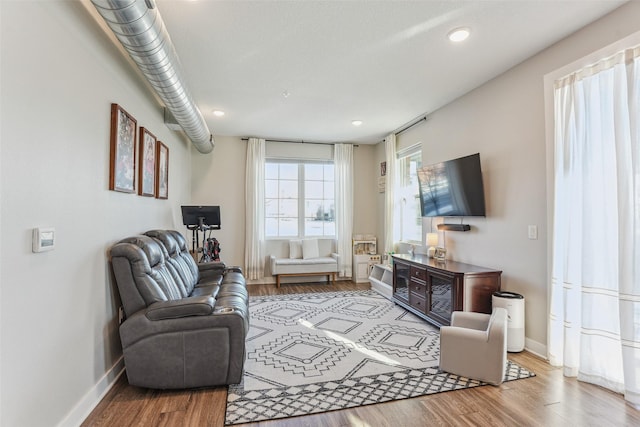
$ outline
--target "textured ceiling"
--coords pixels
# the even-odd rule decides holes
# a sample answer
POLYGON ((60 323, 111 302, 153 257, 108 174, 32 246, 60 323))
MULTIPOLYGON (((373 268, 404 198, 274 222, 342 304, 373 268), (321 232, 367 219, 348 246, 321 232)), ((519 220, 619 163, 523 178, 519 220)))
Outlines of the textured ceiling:
POLYGON ((377 143, 390 132, 424 113, 432 112, 625 3, 620 1, 335 1, 195 1, 155 0, 181 60, 187 83, 213 134, 229 136, 254 136, 277 139, 336 142, 377 143), (467 26, 473 32, 468 40, 460 44, 452 44, 445 36, 452 28, 467 26), (225 117, 215 117, 211 112, 216 109, 226 111, 225 117), (350 123, 357 119, 364 122, 359 128, 350 123))

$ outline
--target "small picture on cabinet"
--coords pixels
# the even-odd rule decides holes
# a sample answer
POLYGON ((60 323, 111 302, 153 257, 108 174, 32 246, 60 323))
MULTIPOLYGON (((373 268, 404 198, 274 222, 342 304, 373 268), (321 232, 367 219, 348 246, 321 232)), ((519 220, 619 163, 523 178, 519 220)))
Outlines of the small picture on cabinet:
POLYGON ((434 258, 438 261, 445 261, 446 257, 446 249, 442 247, 436 247, 435 249, 434 258))

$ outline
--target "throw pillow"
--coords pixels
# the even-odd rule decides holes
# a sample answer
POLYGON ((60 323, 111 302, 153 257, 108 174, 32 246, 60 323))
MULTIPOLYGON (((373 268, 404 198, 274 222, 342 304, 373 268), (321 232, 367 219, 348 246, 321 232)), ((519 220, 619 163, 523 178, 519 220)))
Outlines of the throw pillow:
POLYGON ((302 242, 301 240, 290 240, 289 243, 289 252, 290 250, 289 257, 291 259, 298 259, 302 258, 303 253, 302 242))
POLYGON ((302 241, 302 253, 304 259, 315 258, 319 258, 319 254, 318 239, 306 239, 302 241))

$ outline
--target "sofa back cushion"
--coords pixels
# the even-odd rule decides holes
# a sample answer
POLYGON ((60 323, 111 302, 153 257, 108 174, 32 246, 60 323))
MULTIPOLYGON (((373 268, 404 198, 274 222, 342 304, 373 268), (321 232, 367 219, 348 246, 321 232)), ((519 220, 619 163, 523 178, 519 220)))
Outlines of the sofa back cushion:
POLYGON ((175 278, 178 274, 165 260, 163 249, 158 242, 148 236, 139 235, 127 238, 120 241, 111 248, 110 252, 113 269, 126 315, 129 316, 155 302, 181 299, 183 292, 175 278))
POLYGON ((166 260, 176 271, 184 287, 184 297, 190 296, 199 280, 199 273, 197 265, 189 253, 186 245, 186 241, 180 232, 169 230, 150 230, 144 234, 158 240, 165 249, 167 253, 166 260))

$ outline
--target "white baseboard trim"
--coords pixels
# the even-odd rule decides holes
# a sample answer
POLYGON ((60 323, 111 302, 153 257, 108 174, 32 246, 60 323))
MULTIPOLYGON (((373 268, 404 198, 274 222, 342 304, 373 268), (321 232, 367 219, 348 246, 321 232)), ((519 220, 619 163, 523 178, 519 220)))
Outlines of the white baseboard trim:
POLYGON ((105 373, 95 385, 85 395, 62 421, 58 425, 58 427, 75 427, 81 425, 83 422, 101 401, 124 372, 124 360, 122 355, 116 362, 111 369, 105 373))
POLYGON ((525 349, 531 353, 543 359, 547 360, 547 347, 543 344, 528 338, 525 338, 525 349))

